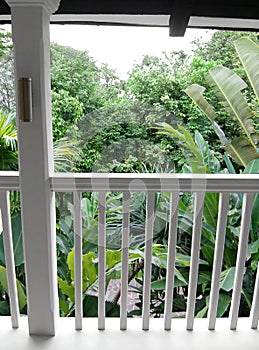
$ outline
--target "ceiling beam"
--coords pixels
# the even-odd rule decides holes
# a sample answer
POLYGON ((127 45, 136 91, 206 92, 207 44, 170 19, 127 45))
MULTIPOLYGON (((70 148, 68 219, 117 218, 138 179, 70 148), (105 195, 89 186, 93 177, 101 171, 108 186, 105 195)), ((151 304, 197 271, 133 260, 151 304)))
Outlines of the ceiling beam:
POLYGON ((169 36, 174 37, 184 36, 190 18, 191 10, 190 1, 188 0, 175 0, 173 4, 173 8, 172 13, 170 17, 169 24, 169 36))
MULTIPOLYGON (((61 0, 60 7, 57 12, 57 15, 78 15, 139 15, 172 16, 165 25, 170 27, 170 36, 183 36, 185 31, 186 27, 197 27, 197 19, 194 26, 192 18, 208 18, 205 28, 218 28, 222 25, 215 25, 213 18, 230 19, 235 19, 230 26, 226 25, 224 28, 236 30, 244 30, 247 26, 239 25, 238 20, 252 20, 259 21, 259 1, 257 0, 220 0, 133 0, 129 1, 113 0, 108 1, 104 0, 89 1, 83 0, 61 0)), ((4 0, 0 0, 0 23, 10 23, 10 9, 4 0)), ((82 24, 96 24, 94 20, 78 20, 82 24)), ((104 25, 119 25, 110 21, 104 21, 104 25)), ((71 23, 71 20, 59 20, 59 23, 71 23)), ((203 28, 203 20, 200 26, 198 20, 198 27, 203 28)), ((76 16, 72 23, 78 22, 76 16)), ((128 25, 127 21, 120 24, 122 25, 128 25)), ((253 29, 258 30, 257 26, 248 29, 253 29)), ((136 25, 145 25, 145 23, 139 23, 136 25)), ((54 16, 52 19, 55 22, 54 16)))

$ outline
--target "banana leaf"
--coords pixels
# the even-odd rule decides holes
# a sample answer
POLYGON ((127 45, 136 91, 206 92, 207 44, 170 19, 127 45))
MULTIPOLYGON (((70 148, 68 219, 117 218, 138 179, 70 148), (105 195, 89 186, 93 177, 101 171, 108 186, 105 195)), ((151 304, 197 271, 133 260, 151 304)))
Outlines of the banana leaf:
POLYGON ((217 116, 217 114, 213 107, 211 106, 203 95, 204 91, 205 93, 205 88, 197 84, 192 84, 183 91, 194 101, 194 102, 206 116, 211 122, 215 132, 219 138, 222 144, 224 145, 229 142, 224 133, 215 120, 217 116))
MULTIPOLYGON (((98 298, 97 296, 89 295, 85 295, 83 302, 83 316, 86 317, 98 317, 98 298)), ((120 306, 117 304, 107 301, 105 301, 105 313, 106 317, 119 317, 120 315, 120 306)))
POLYGON ((252 119, 253 117, 253 113, 248 104, 241 91, 247 87, 247 84, 236 74, 231 70, 225 67, 218 66, 210 69, 206 79, 212 87, 216 93, 221 98, 224 105, 230 114, 239 124, 244 133, 247 137, 251 145, 256 149, 256 144, 259 140, 259 136, 254 127, 252 119))
POLYGON ((218 205, 219 195, 216 193, 206 193, 204 203, 204 213, 203 213, 205 221, 208 225, 216 229, 217 225, 218 209, 218 205))
MULTIPOLYGON (((17 278, 16 280, 18 297, 19 305, 20 312, 23 309, 27 302, 25 292, 25 288, 22 284, 17 278)), ((7 294, 8 294, 8 288, 7 275, 7 271, 5 267, 1 266, 0 267, 0 284, 7 294)))
POLYGON ((213 123, 217 116, 217 114, 213 107, 210 105, 204 97, 203 94, 204 93, 206 89, 198 84, 193 84, 189 86, 184 90, 184 91, 195 103, 208 118, 212 123, 213 123))
POLYGON ((259 155, 256 150, 248 141, 244 136, 241 136, 234 139, 229 143, 225 145, 225 149, 229 154, 238 164, 243 166, 245 167, 253 160, 257 158, 259 158, 259 155))
MULTIPOLYGON (((23 264, 24 263, 23 248, 22 237, 21 216, 19 213, 18 215, 12 218, 11 221, 12 230, 13 242, 13 250, 14 254, 15 266, 19 266, 23 264)), ((3 243, 3 234, 0 233, 0 264, 6 267, 5 263, 5 259, 3 243)))
POLYGON ((170 125, 166 123, 158 123, 157 122, 156 127, 158 129, 157 134, 162 134, 170 137, 176 141, 179 147, 183 147, 186 151, 190 153, 191 154, 185 153, 186 158, 191 158, 191 160, 194 156, 198 168, 203 166, 202 157, 202 156, 196 145, 194 140, 190 132, 184 127, 180 125, 177 126, 179 130, 178 130, 174 128, 170 125))
MULTIPOLYGON (((205 114, 212 123, 215 133, 216 133, 225 149, 238 164, 246 167, 249 162, 254 159, 259 158, 254 140, 257 144, 258 135, 255 130, 251 119, 252 115, 250 110, 250 117, 241 117, 244 115, 238 116, 249 138, 248 140, 243 136, 238 137, 230 142, 225 135, 223 131, 215 121, 216 113, 212 106, 210 106, 206 99, 202 94, 206 89, 196 84, 192 84, 194 85, 189 86, 185 91, 190 97, 205 114)), ((222 76, 225 71, 224 67, 217 67, 210 71, 210 73, 216 80, 220 80, 221 84, 223 83, 216 74, 218 71, 214 70, 219 68, 222 76)), ((246 85, 241 79, 240 87, 245 87, 241 83, 242 82, 246 85)), ((238 110, 242 110, 242 108, 238 106, 238 110)), ((216 87, 216 82, 212 84, 216 87)), ((239 79, 240 79, 237 75, 234 76, 239 79)), ((240 94, 242 99, 243 99, 241 92, 240 94)), ((238 104, 235 101, 234 105, 238 104)))
MULTIPOLYGON (((259 225, 259 194, 257 193, 254 198, 254 203, 252 213, 251 221, 253 233, 257 233, 259 225)), ((253 160, 248 164, 243 173, 244 174, 259 174, 259 159, 254 159, 256 160, 253 160)))
POLYGON ((235 267, 231 267, 221 272, 220 281, 220 289, 224 290, 224 291, 228 292, 233 289, 235 273, 235 267))
POLYGON ((255 42, 250 39, 246 37, 244 37, 239 39, 234 42, 234 45, 239 57, 246 72, 248 78, 257 98, 257 99, 259 103, 259 46, 255 42))

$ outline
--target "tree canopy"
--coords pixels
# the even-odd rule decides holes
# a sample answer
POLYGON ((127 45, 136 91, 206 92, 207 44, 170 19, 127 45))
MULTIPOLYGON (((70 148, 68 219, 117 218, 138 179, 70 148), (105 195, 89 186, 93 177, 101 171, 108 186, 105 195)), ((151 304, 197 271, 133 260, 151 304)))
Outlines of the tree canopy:
MULTIPOLYGON (((206 88, 205 95, 211 105, 218 110, 217 124, 232 138, 236 137, 239 133, 234 121, 227 117, 226 111, 209 87, 206 76, 213 67, 224 65, 238 73, 243 79, 247 79, 245 73, 235 52, 233 42, 245 34, 236 32, 215 31, 209 41, 204 43, 197 39, 193 44, 193 54, 189 56, 182 51, 163 54, 158 57, 145 55, 141 61, 134 64, 128 78, 124 81, 119 78, 116 72, 106 64, 99 65, 87 51, 81 51, 51 43, 51 71, 53 138, 55 142, 65 138, 77 143, 79 157, 76 157, 73 169, 79 171, 152 171, 156 168, 162 171, 180 171, 183 161, 182 148, 164 135, 157 135, 152 125, 159 122, 165 122, 186 126, 193 135, 197 129, 210 144, 221 161, 224 151, 220 148, 220 144, 211 124, 201 111, 190 101, 184 91, 190 84, 199 84, 206 88)), ((0 38, 0 108, 5 114, 15 111, 12 44, 10 34, 0 31, 0 38)), ((253 91, 248 88, 246 94, 253 105, 253 91)), ((258 40, 258 34, 250 33, 251 39, 258 40)), ((254 127, 258 130, 258 116, 254 127)))
MULTIPOLYGON (((258 67, 250 62, 241 62, 234 51, 234 41, 241 37, 243 33, 215 31, 210 40, 206 43, 195 40, 193 55, 188 56, 182 51, 163 54, 159 57, 145 55, 140 62, 136 62, 125 82, 106 64, 99 65, 87 51, 81 51, 51 43, 51 76, 54 155, 57 171, 98 172, 158 172, 213 173, 259 173, 258 151, 259 111, 258 92, 251 83, 257 75, 258 67), (229 100, 233 108, 233 90, 244 103, 240 106, 253 111, 248 116, 236 113, 234 117, 225 106, 229 100), (224 153, 231 144, 233 150, 245 149, 243 163, 224 153), (249 140, 253 153, 251 158, 246 152, 245 138, 249 140), (227 77, 234 78, 234 88, 226 90, 227 77), (219 86, 223 88, 226 99, 218 99, 219 86), (221 147, 219 140, 236 140, 221 147), (241 135, 243 144, 238 144, 241 135), (219 72, 221 80, 217 80, 219 72)), ((17 170, 17 137, 14 119, 15 114, 12 43, 8 33, 0 32, 0 170, 17 170)), ((56 193, 57 218, 57 253, 60 312, 62 316, 74 316, 74 275, 73 204, 69 193, 56 193)), ((98 223, 98 195, 94 193, 83 193, 82 203, 83 277, 83 315, 97 316, 97 297, 86 293, 96 292, 98 275, 97 271, 98 223)), ((168 255, 168 248, 170 193, 155 193, 154 228, 150 311, 158 318, 164 311, 164 292, 166 281, 166 262, 168 255)), ((197 317, 207 316, 218 213, 219 197, 218 193, 205 193, 197 294, 195 312, 197 317)), ((179 195, 179 213, 173 311, 186 311, 194 206, 193 195, 189 193, 179 195)), ((237 193, 230 196, 220 287, 217 317, 228 315, 233 287, 236 258, 241 223, 242 195, 237 193)), ((137 290, 141 298, 129 316, 142 314, 143 255, 145 242, 146 198, 145 193, 131 193, 129 268, 129 280, 136 279, 140 286, 137 290)), ((122 193, 107 193, 106 228, 107 243, 106 258, 106 282, 121 277, 122 193)), ((251 220, 247 259, 239 313, 243 316, 249 315, 259 253, 258 227, 259 219, 259 196, 255 195, 251 220)), ((15 248, 15 259, 20 297, 20 310, 26 313, 25 281, 19 194, 11 192, 12 224, 15 248)), ((3 252, 3 235, 0 235, 0 314, 9 315, 8 292, 5 274, 5 260, 3 252)), ((112 316, 119 316, 120 289, 112 302, 106 302, 107 313, 112 316)), ((254 40, 253 49, 257 51, 258 34, 250 33, 250 37, 254 40)))

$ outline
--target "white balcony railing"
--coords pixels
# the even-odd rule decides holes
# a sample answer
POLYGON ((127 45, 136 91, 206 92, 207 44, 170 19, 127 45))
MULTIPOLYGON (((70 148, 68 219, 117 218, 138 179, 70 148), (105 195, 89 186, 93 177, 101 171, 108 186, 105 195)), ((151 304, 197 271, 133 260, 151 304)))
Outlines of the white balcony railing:
POLYGON ((19 313, 18 298, 16 282, 15 265, 14 261, 13 244, 10 209, 9 190, 19 190, 19 178, 18 174, 14 173, 4 173, 0 178, 0 225, 2 226, 3 234, 3 238, 5 257, 7 275, 8 291, 10 307, 12 328, 18 328, 19 324, 19 313))
MULTIPOLYGON (((81 198, 83 192, 98 192, 99 205, 98 210, 98 329, 105 329, 105 293, 106 213, 106 191, 123 192, 122 226, 122 246, 120 329, 127 329, 128 266, 130 223, 130 192, 143 192, 147 193, 146 202, 145 246, 143 296, 142 330, 149 330, 151 281, 152 251, 154 216, 155 192, 170 192, 170 209, 168 243, 168 252, 165 300, 164 329, 170 330, 171 326, 175 263, 179 197, 182 192, 189 192, 194 193, 194 206, 191 255, 186 318, 186 328, 192 331, 194 322, 194 315, 198 275, 204 198, 206 193, 216 192, 220 194, 218 210, 218 217, 208 318, 208 329, 215 329, 225 237, 230 193, 243 193, 241 223, 231 306, 229 318, 231 329, 236 329, 240 302, 247 250, 251 216, 255 192, 259 192, 259 175, 218 175, 162 174, 56 174, 50 180, 49 186, 53 192, 73 192, 74 210, 75 278, 75 319, 76 329, 82 329, 83 310, 82 273, 82 221, 81 198)), ((15 281, 15 274, 12 244, 8 190, 19 190, 19 176, 15 173, 3 173, 0 177, 0 203, 3 226, 8 283, 13 327, 18 327, 18 302, 15 281)), ((251 312, 251 328, 257 328, 259 316, 259 274, 257 274, 251 312)), ((28 245, 25 249, 31 249, 28 245)))

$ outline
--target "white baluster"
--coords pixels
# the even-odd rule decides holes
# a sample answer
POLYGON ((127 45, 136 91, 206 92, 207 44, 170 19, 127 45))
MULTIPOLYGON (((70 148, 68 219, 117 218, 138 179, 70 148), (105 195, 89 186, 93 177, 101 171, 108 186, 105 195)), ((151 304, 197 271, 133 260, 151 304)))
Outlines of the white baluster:
POLYGON ((9 191, 0 191, 0 206, 2 219, 3 231, 3 239, 7 272, 8 292, 10 302, 10 306, 12 327, 17 329, 19 326, 19 310, 17 288, 16 282, 15 265, 13 247, 12 232, 11 223, 10 208, 9 191))
POLYGON ((230 311, 230 316, 231 322, 230 329, 235 330, 237 325, 240 300, 242 287, 243 277, 245 269, 245 263, 247 252, 249 231, 250 227, 251 215, 253 204, 254 195, 250 193, 245 193, 243 197, 242 214, 239 241, 236 266, 234 282, 232 297, 232 301, 230 311))
POLYGON ((175 264, 176 252, 177 232, 178 222, 178 211, 179 197, 179 193, 171 193, 170 200, 170 211, 169 222, 168 245, 167 271, 166 280, 165 309, 164 330, 170 330, 171 328, 172 309, 173 301, 174 277, 175 264))
POLYGON ((230 197, 229 193, 220 193, 219 203, 218 210, 218 216, 216 238, 214 256, 212 277, 210 298, 208 315, 209 321, 209 329, 214 331, 216 321, 217 309, 219 296, 220 278, 222 267, 224 248, 227 219, 228 214, 229 198, 230 197))
POLYGON ((82 223, 81 200, 82 196, 81 192, 73 192, 74 214, 74 271, 75 293, 75 327, 78 331, 82 329, 83 308, 82 293, 82 235, 82 223))
POLYGON ((192 237, 191 260, 190 264, 189 287, 187 306, 187 330, 192 330, 193 328, 194 317, 196 296, 198 277, 199 260, 200 250, 200 246, 202 223, 203 212, 204 200, 204 193, 202 192, 195 193, 194 211, 193 230, 192 237))
POLYGON ((98 192, 98 199, 99 202, 98 207, 98 264, 98 330, 105 330, 105 302, 106 280, 105 272, 106 268, 106 192, 98 192))
POLYGON ((143 296, 143 301, 142 324, 142 330, 149 330, 149 321, 150 303, 151 281, 152 257, 153 236, 154 216, 155 192, 148 192, 146 202, 146 218, 145 241, 145 248, 144 269, 144 273, 143 296))
POLYGON ((129 242, 130 224, 130 192, 123 192, 123 206, 122 211, 123 215, 122 222, 122 257, 121 280, 121 294, 120 317, 120 330, 127 330, 127 307, 128 285, 128 274, 129 270, 128 265, 129 242))

